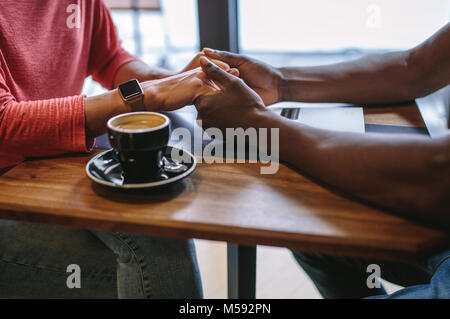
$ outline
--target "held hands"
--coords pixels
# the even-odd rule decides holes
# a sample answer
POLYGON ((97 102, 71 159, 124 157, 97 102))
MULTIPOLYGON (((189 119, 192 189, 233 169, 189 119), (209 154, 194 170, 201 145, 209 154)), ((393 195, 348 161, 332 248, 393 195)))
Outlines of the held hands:
MULTIPOLYGON (((205 54, 204 52, 199 52, 180 73, 183 73, 200 67, 200 58, 206 55, 205 54)), ((211 61, 222 69, 228 72, 230 69, 230 65, 227 63, 218 59, 210 58, 211 61)))
POLYGON ((281 98, 280 90, 282 75, 279 70, 269 65, 257 60, 241 55, 228 52, 210 49, 205 48, 203 51, 204 55, 209 58, 212 62, 216 63, 217 60, 224 62, 232 68, 236 68, 239 70, 240 76, 250 88, 252 88, 262 99, 266 105, 268 105, 281 101, 282 97, 281 98))
MULTIPOLYGON (((193 103, 200 96, 206 96, 212 94, 217 93, 220 89, 212 80, 206 77, 200 66, 200 58, 204 57, 204 53, 200 52, 194 58, 180 73, 167 77, 161 79, 142 82, 141 85, 144 91, 144 103, 149 111, 171 111, 193 103)), ((213 63, 225 71, 235 76, 239 76, 239 72, 236 68, 231 68, 228 64, 219 60, 212 59, 213 63)))
MULTIPOLYGON (((171 111, 193 103, 200 96, 205 96, 217 93, 220 89, 211 79, 207 78, 205 74, 200 67, 189 71, 172 76, 157 80, 148 81, 141 83, 144 93, 144 103, 149 111, 171 111)), ((228 68, 230 73, 237 76, 239 74, 237 70, 228 68)))
POLYGON ((215 127, 222 129, 240 127, 245 129, 249 127, 256 127, 261 116, 269 111, 265 108, 264 103, 260 96, 254 91, 241 79, 221 69, 206 58, 202 56, 200 63, 203 71, 207 78, 213 80, 219 89, 205 95, 198 97, 195 102, 199 117, 203 122, 203 127, 215 127))

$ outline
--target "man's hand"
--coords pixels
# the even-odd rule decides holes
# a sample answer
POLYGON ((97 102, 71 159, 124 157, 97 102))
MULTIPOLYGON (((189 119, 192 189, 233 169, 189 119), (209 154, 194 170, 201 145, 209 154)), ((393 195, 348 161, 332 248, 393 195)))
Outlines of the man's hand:
POLYGON ((266 105, 269 105, 281 101, 282 98, 280 92, 281 79, 282 75, 279 70, 269 65, 257 60, 237 54, 216 50, 208 49, 204 49, 203 52, 206 56, 214 61, 219 60, 227 63, 230 67, 238 69, 241 77, 246 83, 249 86, 260 96, 266 105))
POLYGON ((201 66, 206 76, 217 84, 220 90, 199 97, 195 102, 200 118, 204 127, 216 127, 220 129, 239 127, 246 128, 255 126, 261 113, 269 112, 265 107, 263 102, 259 95, 249 87, 239 78, 222 70, 206 58, 202 57, 200 61, 201 66))

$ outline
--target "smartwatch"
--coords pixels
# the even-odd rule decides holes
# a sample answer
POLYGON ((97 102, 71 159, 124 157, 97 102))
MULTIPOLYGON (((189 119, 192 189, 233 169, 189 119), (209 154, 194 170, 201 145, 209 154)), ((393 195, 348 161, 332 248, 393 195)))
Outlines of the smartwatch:
POLYGON ((146 111, 144 103, 144 93, 140 84, 136 79, 132 79, 119 85, 118 88, 119 93, 125 104, 130 106, 130 107, 133 112, 142 111, 146 111))

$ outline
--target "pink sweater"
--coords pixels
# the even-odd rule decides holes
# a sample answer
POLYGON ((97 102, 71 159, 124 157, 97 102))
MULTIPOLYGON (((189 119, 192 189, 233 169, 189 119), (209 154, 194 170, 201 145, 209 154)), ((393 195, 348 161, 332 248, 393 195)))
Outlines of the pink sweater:
POLYGON ((106 88, 111 89, 116 70, 125 63, 137 59, 122 49, 109 13, 102 0, 40 0, 33 1, 1 0, 0 7, 0 168, 15 164, 27 157, 49 156, 71 152, 86 152, 91 146, 93 141, 86 141, 84 109, 84 96, 80 95, 85 78, 90 75, 106 88))

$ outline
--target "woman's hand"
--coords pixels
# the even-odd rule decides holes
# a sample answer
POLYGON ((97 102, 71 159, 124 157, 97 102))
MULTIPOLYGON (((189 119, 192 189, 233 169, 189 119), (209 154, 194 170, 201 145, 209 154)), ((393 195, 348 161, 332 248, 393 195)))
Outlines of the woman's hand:
MULTIPOLYGON (((180 73, 183 73, 200 67, 200 58, 206 55, 205 54, 204 52, 199 52, 180 73)), ((209 57, 210 61, 217 65, 218 66, 222 69, 228 72, 231 68, 229 64, 223 61, 209 57)))
MULTIPOLYGON (((171 111, 192 104, 201 96, 207 96, 220 92, 220 89, 213 80, 207 78, 201 68, 197 68, 190 71, 159 79, 141 82, 141 85, 144 92, 144 103, 148 111, 171 111)), ((85 109, 85 115, 86 137, 90 138, 98 136, 106 132, 106 123, 108 119, 116 115, 132 111, 129 105, 125 104, 120 95, 117 88, 101 95, 86 98, 84 107, 85 109)), ((235 69, 228 69, 227 74, 238 76, 239 72, 235 69)))
MULTIPOLYGON (((206 96, 217 93, 221 90, 212 80, 207 78, 205 74, 200 67, 195 69, 169 77, 157 80, 148 81, 141 83, 141 85, 144 91, 144 103, 149 111, 169 111, 178 109, 187 105, 193 104, 196 99, 200 96, 206 96)), ((238 71, 230 68, 229 73, 238 76, 238 71)))

